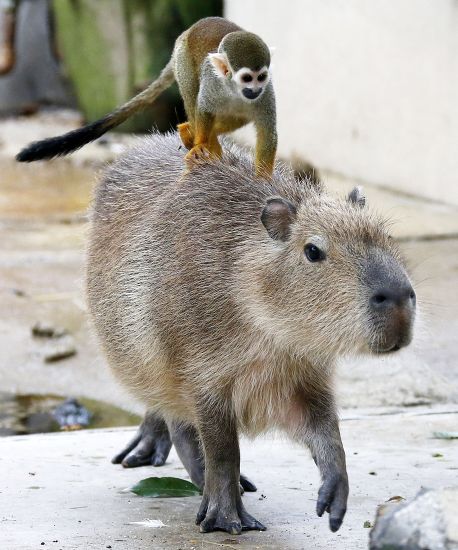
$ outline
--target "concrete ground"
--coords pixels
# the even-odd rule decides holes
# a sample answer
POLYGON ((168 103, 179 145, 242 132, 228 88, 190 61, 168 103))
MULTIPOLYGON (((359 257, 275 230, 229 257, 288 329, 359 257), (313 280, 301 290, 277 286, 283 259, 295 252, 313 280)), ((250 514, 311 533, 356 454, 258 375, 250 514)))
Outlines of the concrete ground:
POLYGON ((458 406, 436 407, 432 409, 420 408, 410 412, 390 415, 358 410, 345 412, 341 423, 343 441, 346 448, 350 483, 349 507, 343 526, 335 535, 328 530, 328 517, 318 518, 314 512, 319 482, 317 470, 307 451, 286 441, 268 438, 242 442, 242 470, 257 484, 258 492, 244 495, 244 504, 250 512, 267 526, 267 531, 244 533, 238 537, 222 533, 200 534, 194 522, 200 497, 169 499, 148 499, 123 491, 145 477, 154 475, 188 477, 173 450, 165 466, 157 468, 124 469, 109 463, 109 459, 132 435, 132 430, 119 429, 0 438, 0 464, 4 473, 0 498, 0 525, 2 548, 25 550, 50 549, 177 550, 224 548, 268 549, 361 550, 366 548, 370 529, 363 525, 368 521, 373 523, 377 506, 395 496, 410 499, 421 487, 434 488, 450 487, 457 484, 458 460, 458 442, 432 439, 433 431, 457 429, 458 406))
MULTIPOLYGON (((324 520, 316 519, 313 510, 318 485, 314 465, 305 452, 284 442, 263 440, 243 444, 244 471, 258 482, 259 493, 245 496, 246 505, 269 526, 269 532, 245 534, 235 542, 225 542, 226 547, 269 548, 365 548, 368 530, 361 525, 374 517, 376 505, 397 494, 411 498, 422 485, 437 487, 456 483, 457 443, 430 439, 433 430, 456 430, 458 394, 458 208, 440 202, 434 203, 365 185, 369 205, 394 220, 392 230, 410 264, 421 311, 413 345, 399 353, 386 357, 351 359, 339 366, 336 386, 343 417, 369 416, 341 423, 349 461, 352 492, 349 515, 344 526, 336 536, 328 532, 324 520), (434 451, 445 457, 432 458, 434 451)), ((117 156, 130 138, 109 137, 103 144, 92 144, 69 159, 29 165, 16 165, 12 156, 28 141, 69 130, 79 122, 76 114, 62 112, 0 122, 0 297, 3 313, 0 318, 0 390, 16 393, 49 393, 92 397, 141 413, 143 406, 127 396, 111 376, 91 334, 83 293, 84 247, 87 225, 85 215, 95 175, 105 161, 117 156), (77 355, 50 365, 43 362, 43 343, 31 337, 31 328, 36 321, 45 321, 67 328, 75 339, 77 355)), ((201 537, 191 523, 198 503, 196 498, 168 501, 150 501, 119 493, 120 489, 149 474, 147 469, 128 471, 110 465, 108 459, 130 435, 124 430, 0 439, 0 460, 8 474, 0 499, 1 540, 7 549, 48 548, 206 548, 233 538, 222 534, 201 537), (168 526, 155 530, 128 523, 159 518, 168 526)), ((345 194, 355 183, 324 172, 324 180, 333 191, 345 194)), ((168 464, 157 475, 185 475, 175 455, 171 455, 168 464)))

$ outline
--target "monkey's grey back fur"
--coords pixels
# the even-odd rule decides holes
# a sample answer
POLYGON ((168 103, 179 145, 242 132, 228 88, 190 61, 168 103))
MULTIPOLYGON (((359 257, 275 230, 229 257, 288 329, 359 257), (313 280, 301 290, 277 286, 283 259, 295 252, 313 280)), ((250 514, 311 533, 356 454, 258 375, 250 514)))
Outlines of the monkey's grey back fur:
POLYGON ((368 257, 386 257, 398 263, 397 249, 389 239, 381 222, 352 201, 333 199, 318 186, 305 181, 297 181, 289 167, 278 164, 271 182, 255 179, 252 158, 245 150, 225 140, 223 160, 193 168, 190 173, 184 174, 184 150, 176 133, 165 136, 153 135, 145 139, 107 170, 97 187, 93 207, 88 266, 88 299, 95 327, 114 373, 140 398, 167 418, 196 423, 196 406, 203 400, 217 408, 231 403, 241 429, 252 434, 277 426, 299 429, 300 422, 290 422, 295 413, 294 397, 299 390, 320 394, 320 387, 328 396, 334 358, 343 353, 359 351, 378 338, 367 305, 371 291, 364 281, 368 257), (288 242, 272 240, 261 221, 261 211, 270 197, 284 197, 298 209, 288 242), (304 262, 304 244, 311 237, 325 240, 330 259, 321 266, 304 262))

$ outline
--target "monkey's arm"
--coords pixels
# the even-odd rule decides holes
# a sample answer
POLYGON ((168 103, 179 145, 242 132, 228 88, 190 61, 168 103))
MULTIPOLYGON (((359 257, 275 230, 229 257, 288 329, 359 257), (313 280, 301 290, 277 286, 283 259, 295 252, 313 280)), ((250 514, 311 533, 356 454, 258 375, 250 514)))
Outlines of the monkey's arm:
POLYGON ((277 147, 276 113, 275 98, 272 88, 266 90, 264 99, 256 111, 254 122, 256 130, 257 136, 255 155, 255 163, 256 175, 260 177, 270 177, 273 172, 277 147))

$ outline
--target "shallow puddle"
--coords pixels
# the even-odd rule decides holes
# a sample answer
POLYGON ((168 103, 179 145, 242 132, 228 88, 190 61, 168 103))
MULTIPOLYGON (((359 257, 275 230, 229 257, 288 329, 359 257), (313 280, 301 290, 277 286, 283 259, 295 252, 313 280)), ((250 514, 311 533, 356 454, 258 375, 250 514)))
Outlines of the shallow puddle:
MULTIPOLYGON (((0 436, 17 435, 23 435, 61 431, 60 427, 53 415, 53 411, 65 401, 65 397, 54 395, 17 395, 10 393, 0 392, 0 436)), ((124 426, 137 426, 141 421, 140 417, 105 402, 84 398, 78 398, 78 402, 89 411, 91 418, 87 428, 91 429, 124 426)))

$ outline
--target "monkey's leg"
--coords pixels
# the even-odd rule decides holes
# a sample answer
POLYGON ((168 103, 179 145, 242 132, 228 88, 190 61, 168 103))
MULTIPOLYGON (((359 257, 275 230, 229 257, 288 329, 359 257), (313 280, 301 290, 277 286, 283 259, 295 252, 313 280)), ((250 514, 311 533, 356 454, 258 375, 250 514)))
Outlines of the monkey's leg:
POLYGON ((179 133, 181 139, 186 149, 191 150, 194 145, 194 132, 192 126, 189 122, 185 122, 177 125, 177 129, 179 133))
MULTIPOLYGON (((196 430, 193 426, 180 424, 179 423, 170 425, 170 430, 172 441, 175 446, 178 456, 186 469, 192 481, 199 489, 203 489, 204 485, 205 471, 205 465, 199 436, 196 430)), ((256 486, 247 478, 242 474, 240 474, 240 484, 242 491, 253 492, 257 490, 256 486)))
POLYGON ((138 430, 136 435, 124 449, 112 459, 112 463, 116 464, 121 463, 125 467, 136 467, 146 465, 160 466, 164 464, 169 454, 172 444, 167 426, 161 417, 148 410, 144 419, 138 430))
POLYGON ((222 530, 234 534, 240 534, 242 530, 265 530, 265 527, 245 510, 241 498, 239 480, 240 456, 238 438, 235 419, 229 414, 225 413, 214 414, 214 411, 208 410, 204 407, 200 412, 199 429, 205 456, 205 482, 202 502, 195 522, 200 525, 200 532, 208 532, 216 530, 222 530))
POLYGON ((221 147, 219 143, 216 135, 213 130, 215 117, 211 113, 201 112, 196 112, 196 117, 194 123, 194 130, 195 136, 194 141, 194 145, 184 159, 190 164, 204 160, 209 160, 213 157, 220 157, 222 153, 221 147))
POLYGON ((320 394, 320 399, 311 397, 308 399, 304 397, 304 412, 305 424, 299 432, 301 434, 300 438, 310 449, 312 456, 320 471, 322 483, 318 493, 318 499, 316 508, 318 516, 322 516, 326 510, 329 514, 329 523, 331 531, 335 532, 340 528, 346 511, 349 488, 346 467, 345 453, 342 445, 333 396, 331 394, 325 395, 320 394))

